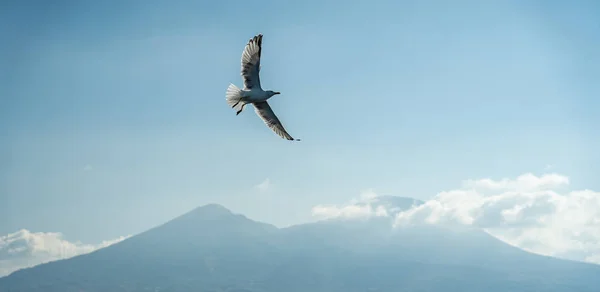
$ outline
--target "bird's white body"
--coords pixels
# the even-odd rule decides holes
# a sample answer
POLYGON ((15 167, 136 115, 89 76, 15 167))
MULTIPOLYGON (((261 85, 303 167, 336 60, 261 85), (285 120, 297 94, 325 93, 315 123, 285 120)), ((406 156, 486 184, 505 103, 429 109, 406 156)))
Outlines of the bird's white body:
POLYGON ((246 104, 251 104, 255 107, 255 111, 268 127, 284 139, 300 141, 291 137, 287 132, 267 102, 271 97, 281 93, 268 90, 266 91, 261 88, 259 72, 260 70, 260 63, 262 39, 262 33, 250 39, 245 47, 242 56, 241 69, 241 73, 244 84, 243 90, 230 83, 226 93, 226 102, 233 108, 237 110, 236 115, 242 112, 246 104))
POLYGON ((226 99, 229 104, 233 107, 238 108, 238 114, 243 110, 243 106, 247 104, 251 104, 261 102, 265 102, 269 99, 274 95, 278 93, 271 91, 265 91, 258 86, 247 89, 248 88, 241 89, 234 85, 235 84, 230 84, 227 92, 226 99))
POLYGON ((273 96, 266 91, 262 90, 262 88, 256 88, 256 87, 249 90, 242 90, 243 100, 244 102, 249 103, 266 101, 273 96))

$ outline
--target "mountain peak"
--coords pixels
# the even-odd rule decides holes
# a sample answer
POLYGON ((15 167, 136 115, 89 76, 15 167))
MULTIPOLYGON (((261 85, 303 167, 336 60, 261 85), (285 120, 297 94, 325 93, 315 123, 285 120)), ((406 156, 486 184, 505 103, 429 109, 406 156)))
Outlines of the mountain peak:
POLYGON ((382 207, 388 211, 391 215, 395 215, 401 212, 406 211, 416 206, 422 205, 424 202, 413 198, 407 197, 396 196, 388 195, 382 196, 376 196, 363 201, 356 204, 356 205, 361 206, 369 205, 374 209, 382 207))
POLYGON ((420 205, 424 203, 423 201, 409 197, 398 196, 388 195, 381 195, 383 196, 378 196, 373 199, 378 202, 391 205, 396 207, 409 208, 411 207, 420 205))
POLYGON ((209 220, 222 219, 226 218, 237 217, 234 213, 225 207, 219 204, 214 203, 210 203, 196 208, 176 218, 171 221, 178 221, 182 220, 187 221, 191 220, 194 221, 201 220, 199 221, 209 220))
POLYGON ((206 214, 223 215, 231 215, 233 214, 230 210, 223 206, 219 204, 213 203, 211 203, 198 207, 191 211, 191 213, 202 213, 206 214))

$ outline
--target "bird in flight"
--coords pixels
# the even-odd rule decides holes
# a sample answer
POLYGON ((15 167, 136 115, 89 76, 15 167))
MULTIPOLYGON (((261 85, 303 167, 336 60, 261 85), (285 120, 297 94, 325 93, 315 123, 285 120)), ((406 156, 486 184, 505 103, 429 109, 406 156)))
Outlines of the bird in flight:
POLYGON ((259 74, 260 68, 261 49, 263 34, 258 34, 249 40, 244 49, 241 60, 241 74, 244 85, 243 89, 238 88, 235 84, 230 84, 226 92, 226 100, 227 104, 237 111, 235 115, 239 115, 243 110, 246 104, 252 104, 257 114, 273 132, 285 139, 293 141, 300 141, 300 139, 294 139, 285 129, 267 102, 272 96, 280 94, 280 92, 270 90, 264 91, 261 87, 259 74))

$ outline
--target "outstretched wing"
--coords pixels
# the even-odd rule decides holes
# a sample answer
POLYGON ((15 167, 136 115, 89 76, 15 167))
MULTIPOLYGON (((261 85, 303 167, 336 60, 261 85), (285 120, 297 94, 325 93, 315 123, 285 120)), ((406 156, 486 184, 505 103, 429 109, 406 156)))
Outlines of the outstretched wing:
POLYGON ((299 141, 298 139, 294 139, 291 135, 289 135, 277 117, 274 113, 269 104, 265 101, 263 102, 259 102, 253 103, 255 110, 257 114, 265 123, 271 130, 281 137, 288 140, 294 140, 299 141))
POLYGON ((241 66, 241 73, 243 80, 245 89, 261 88, 259 75, 260 67, 261 48, 262 42, 262 34, 259 34, 251 39, 249 41, 245 47, 242 55, 241 66))

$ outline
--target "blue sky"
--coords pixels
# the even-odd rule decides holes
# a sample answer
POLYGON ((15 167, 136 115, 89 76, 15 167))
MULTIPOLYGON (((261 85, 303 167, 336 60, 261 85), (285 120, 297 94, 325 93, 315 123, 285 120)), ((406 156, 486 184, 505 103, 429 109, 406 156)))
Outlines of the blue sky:
POLYGON ((95 241, 143 231, 200 205, 215 202, 259 220, 281 225, 307 221, 313 205, 343 202, 372 187, 377 193, 426 199, 443 190, 454 188, 464 179, 513 177, 525 173, 559 172, 570 176, 572 188, 600 189, 600 114, 600 40, 599 1, 526 1, 302 1, 269 1, 53 1, 16 1, 1 3, 0 98, 0 235, 24 228, 35 231, 61 231, 70 239, 95 241), (249 38, 263 32, 262 87, 282 92, 269 102, 290 133, 303 142, 288 142, 274 135, 250 109, 239 116, 225 104, 225 90, 230 82, 240 86, 240 54, 249 38), (268 178, 272 186, 264 193, 254 187, 268 178))

